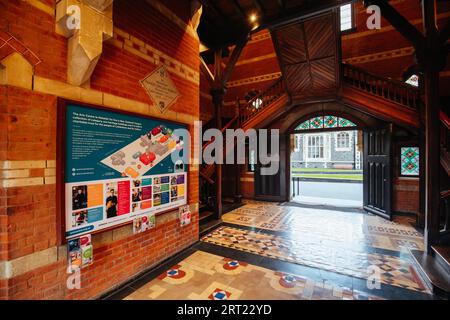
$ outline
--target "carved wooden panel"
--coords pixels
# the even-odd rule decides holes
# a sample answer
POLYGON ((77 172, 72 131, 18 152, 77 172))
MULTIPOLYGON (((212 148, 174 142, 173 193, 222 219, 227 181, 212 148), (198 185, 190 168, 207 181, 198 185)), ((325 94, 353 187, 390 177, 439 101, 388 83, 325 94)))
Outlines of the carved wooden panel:
POLYGON ((328 58, 325 58, 320 60, 312 61, 310 63, 312 81, 314 90, 324 90, 329 89, 331 90, 335 88, 336 80, 335 60, 333 56, 328 58))
POLYGON ((334 18, 331 14, 324 16, 311 20, 305 22, 304 27, 307 40, 309 59, 313 60, 333 56, 336 54, 336 44, 335 23, 334 18))
POLYGON ((283 49, 281 52, 282 57, 281 57, 286 65, 293 64, 303 62, 307 60, 306 53, 306 45, 304 35, 304 30, 301 25, 295 24, 296 25, 289 26, 280 31, 277 32, 278 43, 283 49))
POLYGON ((290 81, 285 81, 289 92, 299 92, 308 91, 312 88, 312 84, 309 65, 306 63, 302 63, 298 64, 285 66, 285 70, 284 75, 290 81))
POLYGON ((313 98, 328 97, 335 94, 339 86, 339 80, 340 60, 339 56, 340 48, 339 34, 337 24, 337 18, 334 10, 327 13, 304 21, 299 21, 287 26, 281 27, 273 32, 273 37, 284 79, 289 93, 294 100, 299 100, 313 98))

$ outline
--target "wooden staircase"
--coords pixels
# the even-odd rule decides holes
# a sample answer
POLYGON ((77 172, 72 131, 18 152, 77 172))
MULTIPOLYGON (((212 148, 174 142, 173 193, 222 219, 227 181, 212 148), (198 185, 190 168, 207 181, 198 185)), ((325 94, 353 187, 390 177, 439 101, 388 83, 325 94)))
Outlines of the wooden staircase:
POLYGON ((450 157, 449 153, 450 149, 450 119, 442 110, 440 113, 441 126, 440 130, 441 152, 441 163, 443 171, 447 173, 447 177, 443 177, 445 189, 441 192, 440 213, 440 219, 439 242, 435 245, 431 246, 431 254, 427 254, 417 250, 410 250, 413 256, 420 268, 419 269, 433 293, 440 295, 446 298, 450 298, 450 190, 448 190, 448 183, 450 176, 450 157))
POLYGON ((240 126, 244 131, 251 128, 261 128, 270 123, 274 119, 285 111, 289 101, 289 97, 284 88, 283 79, 279 78, 269 87, 258 95, 254 97, 243 106, 239 106, 239 116, 240 126))
POLYGON ((364 70, 348 64, 342 64, 342 86, 339 99, 345 104, 364 111, 384 120, 390 121, 417 128, 420 126, 419 107, 420 109, 420 92, 417 88, 402 82, 377 76, 370 73, 364 70))
MULTIPOLYGON (((235 129, 240 128, 245 131, 252 128, 262 127, 274 119, 276 115, 279 115, 283 113, 288 102, 288 96, 285 92, 282 79, 280 78, 264 90, 243 105, 239 105, 234 116, 221 130, 222 134, 228 129, 235 129)), ((214 184, 214 164, 203 164, 200 171, 200 176, 210 184, 214 184)), ((212 143, 212 141, 208 141, 203 144, 202 148, 203 152, 207 146, 212 143)), ((226 156, 226 150, 224 145, 223 155, 226 156)))
POLYGON ((449 177, 450 175, 450 134, 449 136, 450 128, 450 117, 449 117, 442 111, 440 112, 441 126, 441 164, 443 168, 446 172, 449 177))
MULTIPOLYGON (((235 129, 240 128, 245 131, 251 128, 256 128, 264 126, 274 119, 274 117, 283 113, 289 101, 288 96, 285 91, 282 78, 280 78, 246 103, 237 107, 235 116, 221 129, 222 134, 228 129, 235 129)), ((214 176, 215 172, 215 164, 202 164, 200 167, 200 199, 204 213, 202 221, 208 222, 213 217, 208 213, 214 210, 215 194, 215 180, 214 176)), ((214 141, 207 141, 202 146, 202 152, 203 150, 214 141)), ((224 143, 223 155, 225 159, 227 150, 224 143)), ((231 204, 227 207, 232 208, 231 204)))
MULTIPOLYGON (((377 76, 359 68, 346 64, 341 64, 342 74, 341 88, 334 98, 353 108, 364 111, 377 118, 411 127, 418 128, 420 124, 419 116, 421 100, 420 92, 417 88, 402 82, 377 76)), ((243 129, 266 127, 272 121, 291 109, 289 108, 296 105, 291 99, 285 87, 285 78, 280 78, 265 90, 244 105, 239 107, 239 127, 243 129)), ((236 126, 235 117, 232 121, 236 126)), ((450 153, 446 153, 450 158, 450 153)))
POLYGON ((449 262, 450 256, 449 247, 436 246, 432 246, 431 251, 432 249, 431 255, 418 250, 410 250, 415 261, 419 267, 419 271, 425 280, 427 285, 432 292, 432 293, 448 299, 450 298, 450 266, 449 262))

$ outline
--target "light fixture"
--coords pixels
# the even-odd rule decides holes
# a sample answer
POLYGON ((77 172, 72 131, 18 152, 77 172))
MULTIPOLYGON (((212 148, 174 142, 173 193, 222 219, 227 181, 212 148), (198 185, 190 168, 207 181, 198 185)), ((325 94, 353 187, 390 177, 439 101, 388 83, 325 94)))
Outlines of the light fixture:
POLYGON ((257 20, 257 16, 254 12, 253 14, 251 14, 249 18, 250 22, 255 23, 257 20))

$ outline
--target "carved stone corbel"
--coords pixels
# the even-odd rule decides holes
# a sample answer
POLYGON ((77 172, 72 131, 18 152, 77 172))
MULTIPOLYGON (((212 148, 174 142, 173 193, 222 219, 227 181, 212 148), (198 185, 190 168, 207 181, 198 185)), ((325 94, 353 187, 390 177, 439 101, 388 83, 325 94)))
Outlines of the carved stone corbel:
POLYGON ((192 0, 191 3, 191 13, 190 24, 196 32, 200 23, 203 10, 201 3, 197 0, 192 0))
POLYGON ((113 0, 61 0, 57 3, 56 10, 56 14, 57 30, 66 37, 69 38, 68 45, 68 82, 73 85, 80 86, 88 82, 102 54, 103 42, 109 39, 113 36, 113 0))

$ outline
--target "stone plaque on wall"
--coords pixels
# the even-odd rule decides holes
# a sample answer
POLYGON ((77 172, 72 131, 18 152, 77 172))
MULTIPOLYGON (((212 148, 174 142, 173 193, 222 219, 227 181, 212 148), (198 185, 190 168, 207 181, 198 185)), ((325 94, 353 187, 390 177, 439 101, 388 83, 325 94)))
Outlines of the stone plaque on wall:
POLYGON ((162 65, 156 69, 142 80, 141 79, 141 83, 153 101, 163 114, 170 106, 176 102, 180 95, 177 89, 164 65, 162 65))

